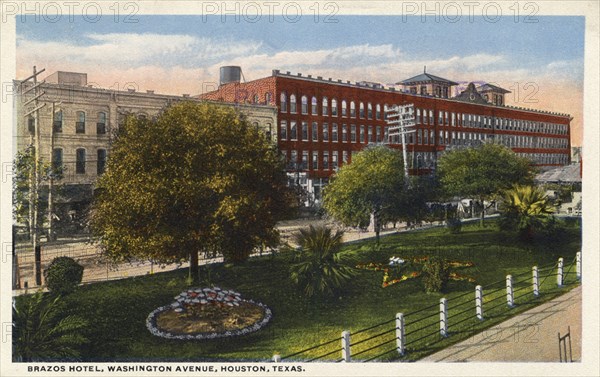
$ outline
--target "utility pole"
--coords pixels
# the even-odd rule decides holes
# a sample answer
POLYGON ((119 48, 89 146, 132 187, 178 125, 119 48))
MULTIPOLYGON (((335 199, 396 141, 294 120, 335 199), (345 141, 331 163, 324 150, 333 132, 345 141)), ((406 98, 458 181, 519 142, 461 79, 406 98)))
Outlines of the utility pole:
MULTIPOLYGON (((49 177, 48 198, 48 241, 54 241, 53 213, 54 209, 53 202, 53 183, 55 171, 55 162, 53 158, 54 148, 54 127, 56 108, 57 103, 53 101, 52 104, 52 109, 51 124, 50 128, 51 132, 50 158, 51 166, 51 173, 49 177)), ((61 103, 59 101, 58 105, 61 103)))
POLYGON ((408 170, 407 151, 406 134, 416 132, 416 129, 409 129, 409 127, 415 127, 414 104, 406 104, 404 105, 394 106, 386 110, 386 121, 389 125, 388 130, 388 144, 394 136, 400 136, 401 140, 403 156, 404 170, 405 177, 407 182, 409 174, 408 170))
POLYGON ((33 103, 33 108, 24 115, 26 119, 33 114, 34 124, 34 133, 33 148, 34 158, 32 179, 30 179, 29 198, 30 228, 35 257, 35 279, 38 286, 42 284, 41 273, 41 251, 38 219, 39 215, 39 197, 40 175, 39 169, 40 165, 40 129, 39 110, 45 106, 45 103, 39 105, 39 98, 45 94, 39 87, 45 82, 38 83, 37 77, 46 69, 38 71, 34 65, 32 75, 26 79, 22 80, 21 85, 31 80, 33 81, 33 86, 23 91, 23 95, 33 90, 33 97, 22 104, 24 107, 33 103))

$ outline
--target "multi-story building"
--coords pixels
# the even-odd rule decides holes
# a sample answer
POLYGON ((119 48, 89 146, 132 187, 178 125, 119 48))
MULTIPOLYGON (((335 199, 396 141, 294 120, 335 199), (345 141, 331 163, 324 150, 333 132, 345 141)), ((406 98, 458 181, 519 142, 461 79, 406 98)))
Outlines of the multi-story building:
MULTIPOLYGON (((58 183, 62 186, 56 199, 59 204, 59 218, 70 212, 72 217, 87 206, 92 198, 94 181, 104 172, 107 159, 110 155, 111 141, 119 124, 130 114, 140 117, 153 117, 171 103, 187 100, 199 101, 187 95, 180 96, 157 94, 153 91, 139 92, 133 89, 122 90, 104 89, 88 86, 87 73, 64 72, 60 71, 47 76, 37 92, 44 93, 37 102, 46 105, 38 111, 39 142, 40 156, 44 160, 63 167, 63 177, 58 183)), ((33 102, 27 103, 33 96, 33 91, 26 91, 33 86, 31 82, 21 82, 15 79, 15 87, 19 88, 15 102, 17 118, 17 149, 22 150, 36 142, 34 112, 25 116, 33 107, 33 102)), ((277 112, 274 106, 251 104, 219 104, 225 106, 235 106, 255 126, 262 129, 275 143, 277 134, 274 130, 276 124, 277 112)))
POLYGON ((199 98, 234 103, 250 103, 278 106, 278 146, 288 162, 288 172, 298 177, 301 184, 318 197, 320 188, 340 165, 351 162, 352 154, 374 143, 387 143, 393 148, 403 148, 398 137, 388 139, 388 124, 386 120, 386 109, 396 105, 413 104, 416 121, 415 132, 407 135, 408 164, 411 174, 427 174, 434 171, 437 159, 444 151, 492 140, 510 147, 515 153, 530 159, 534 165, 544 168, 570 164, 570 122, 572 118, 568 115, 515 107, 505 106, 504 95, 509 92, 490 83, 477 88, 472 83, 456 97, 448 98, 455 82, 425 73, 397 83, 403 88, 389 87, 371 82, 353 82, 313 76, 273 70, 271 76, 243 83, 238 80, 223 81, 217 90, 203 94, 199 98))

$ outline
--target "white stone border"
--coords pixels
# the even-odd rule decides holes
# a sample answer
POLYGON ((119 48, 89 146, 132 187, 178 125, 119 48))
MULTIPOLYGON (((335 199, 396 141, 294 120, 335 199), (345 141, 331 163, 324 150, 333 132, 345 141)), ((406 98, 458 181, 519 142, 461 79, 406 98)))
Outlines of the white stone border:
MULTIPOLYGON (((169 339, 192 340, 199 340, 223 338, 248 334, 259 330, 267 324, 272 317, 272 311, 264 304, 251 300, 242 299, 239 293, 232 291, 224 291, 217 287, 211 288, 199 288, 189 289, 176 296, 174 303, 160 307, 150 313, 146 320, 146 326, 153 335, 169 339), (225 292, 236 297, 236 303, 247 302, 262 307, 265 313, 262 319, 253 325, 241 329, 217 333, 219 332, 191 334, 178 334, 160 330, 156 323, 159 314, 165 311, 180 307, 182 301, 195 304, 200 304, 200 302, 190 302, 186 299, 182 300, 190 292, 201 292, 199 291, 210 292, 225 292)), ((221 301, 216 299, 210 301, 221 301)))

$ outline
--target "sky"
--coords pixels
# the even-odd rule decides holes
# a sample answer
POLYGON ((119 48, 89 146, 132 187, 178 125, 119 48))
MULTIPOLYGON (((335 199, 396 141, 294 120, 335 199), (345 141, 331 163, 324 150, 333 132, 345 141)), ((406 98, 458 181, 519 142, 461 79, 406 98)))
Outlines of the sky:
POLYGON ((308 14, 292 22, 283 16, 262 17, 258 22, 228 14, 224 20, 221 16, 135 15, 135 22, 117 22, 109 16, 90 23, 81 17, 63 17, 57 22, 38 22, 32 17, 17 17, 17 78, 29 77, 33 64, 49 73, 59 70, 88 73, 88 83, 104 88, 123 89, 132 84, 140 90, 154 90, 158 93, 173 94, 199 94, 215 88, 219 78, 219 67, 225 65, 240 65, 246 81, 271 75, 273 69, 353 81, 364 80, 391 84, 421 73, 426 65, 427 72, 458 82, 490 82, 510 90, 506 100, 508 105, 567 113, 572 115, 572 145, 581 145, 583 124, 583 82, 585 17, 572 16, 535 16, 535 22, 517 22, 509 15, 492 22, 482 17, 463 17, 455 23, 444 18, 360 15, 336 15, 327 20, 322 14, 318 21, 308 14))

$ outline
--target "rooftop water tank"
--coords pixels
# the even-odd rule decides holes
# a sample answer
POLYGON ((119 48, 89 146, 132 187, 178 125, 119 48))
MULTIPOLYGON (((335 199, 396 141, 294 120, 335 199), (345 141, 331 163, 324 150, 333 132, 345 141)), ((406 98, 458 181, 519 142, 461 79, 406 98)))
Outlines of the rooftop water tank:
POLYGON ((222 85, 233 82, 240 82, 241 74, 241 66, 224 66, 220 68, 220 85, 222 85))

